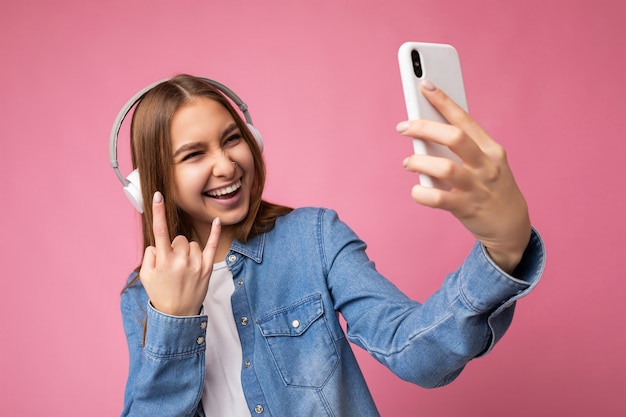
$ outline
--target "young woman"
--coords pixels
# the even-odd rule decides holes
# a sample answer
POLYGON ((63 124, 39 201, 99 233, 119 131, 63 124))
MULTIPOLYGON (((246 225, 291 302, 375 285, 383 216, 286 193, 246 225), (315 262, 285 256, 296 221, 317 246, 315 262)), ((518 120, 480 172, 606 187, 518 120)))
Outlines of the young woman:
POLYGON ((125 393, 124 416, 373 416, 379 415, 347 340, 362 347, 401 378, 426 387, 442 386, 457 377, 468 361, 489 351, 510 325, 516 300, 534 288, 544 268, 543 244, 530 224, 527 207, 510 171, 503 149, 465 112, 427 81, 422 87, 425 96, 452 124, 446 125, 425 121, 400 122, 399 133, 447 145, 462 158, 463 165, 415 154, 404 161, 406 169, 444 179, 454 186, 449 192, 415 186, 411 195, 417 203, 450 211, 478 240, 465 262, 444 280, 441 289, 422 304, 409 299, 379 273, 364 252, 365 245, 330 209, 292 209, 262 201, 265 169, 258 141, 226 97, 210 83, 201 78, 181 74, 152 88, 141 100, 134 113, 131 134, 133 163, 140 173, 144 208, 142 219, 145 252, 141 266, 131 275, 122 295, 121 307, 130 356, 130 369, 125 393), (337 313, 346 319, 348 332, 344 335, 337 313))

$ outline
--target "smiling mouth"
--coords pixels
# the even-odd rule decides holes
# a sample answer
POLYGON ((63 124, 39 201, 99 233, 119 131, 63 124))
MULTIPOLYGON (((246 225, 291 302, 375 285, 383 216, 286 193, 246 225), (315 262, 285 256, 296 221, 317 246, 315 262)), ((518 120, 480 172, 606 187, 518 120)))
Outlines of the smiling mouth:
POLYGON ((211 198, 220 199, 227 199, 231 197, 235 194, 241 189, 242 185, 241 179, 236 182, 236 183, 226 187, 214 190, 208 192, 204 192, 203 195, 211 198))

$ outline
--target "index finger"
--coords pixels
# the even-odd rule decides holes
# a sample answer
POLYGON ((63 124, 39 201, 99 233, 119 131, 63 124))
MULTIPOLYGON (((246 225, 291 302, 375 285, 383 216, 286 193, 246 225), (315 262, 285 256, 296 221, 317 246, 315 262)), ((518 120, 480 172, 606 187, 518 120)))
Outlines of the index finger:
POLYGON ((421 89, 424 95, 428 100, 445 119, 451 124, 460 128, 465 132, 481 146, 493 144, 493 140, 485 131, 468 113, 441 90, 433 85, 430 81, 424 80, 421 85, 421 89))
POLYGON ((153 231, 154 235, 157 259, 162 256, 165 255, 171 251, 171 241, 169 235, 165 213, 165 208, 162 194, 158 191, 156 191, 153 197, 152 209, 153 221, 153 231))

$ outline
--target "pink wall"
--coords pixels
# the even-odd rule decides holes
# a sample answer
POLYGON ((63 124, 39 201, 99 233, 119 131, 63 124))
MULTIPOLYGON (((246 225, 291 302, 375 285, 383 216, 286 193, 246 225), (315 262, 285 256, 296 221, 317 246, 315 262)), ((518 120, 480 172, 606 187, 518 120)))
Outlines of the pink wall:
MULTIPOLYGON (((120 287, 140 258, 139 222, 108 165, 108 136, 113 119, 126 99, 140 87, 179 71, 220 79, 243 96, 265 138, 269 175, 267 198, 292 205, 323 205, 335 208, 370 245, 370 253, 382 271, 412 296, 423 299, 438 286, 444 273, 458 265, 472 242, 458 224, 445 213, 418 207, 408 196, 415 178, 402 170, 401 160, 410 153, 410 144, 395 133, 394 125, 405 117, 395 52, 406 39, 453 43, 461 54, 471 112, 509 150, 510 162, 531 205, 532 217, 548 244, 549 266, 538 290, 519 304, 513 327, 493 353, 473 363, 452 386, 429 391, 402 382, 360 352, 362 364, 383 416, 404 416, 619 416, 626 414, 626 328, 624 320, 626 201, 622 171, 626 142, 624 111, 626 60, 625 1, 529 0, 514 3, 500 0, 271 1, 111 0, 98 2, 26 0, 5 2, 0 7, 0 50, 2 54, 0 104, 3 162, 0 166, 1 293, 0 310, 0 416, 110 416, 119 414, 128 358, 118 309, 120 287)), ((130 168, 126 151, 121 160, 124 173, 130 168)))

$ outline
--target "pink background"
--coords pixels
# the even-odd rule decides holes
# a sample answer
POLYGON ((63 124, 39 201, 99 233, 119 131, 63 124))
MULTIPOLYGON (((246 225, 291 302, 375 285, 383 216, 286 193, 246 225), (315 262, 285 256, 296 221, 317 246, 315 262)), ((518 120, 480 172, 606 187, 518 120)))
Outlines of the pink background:
MULTIPOLYGON (((0 416, 108 416, 120 414, 128 360, 119 311, 119 294, 128 273, 140 260, 139 221, 108 164, 108 134, 118 110, 134 92, 153 81, 184 71, 226 82, 249 103, 256 125, 264 133, 269 174, 266 198, 294 206, 320 205, 333 207, 367 242, 380 270, 412 296, 423 300, 464 257, 473 242, 449 214, 416 206, 408 196, 415 177, 402 169, 401 160, 410 153, 410 143, 395 133, 394 126, 405 117, 396 59, 397 47, 406 40, 452 43, 460 50, 471 113, 507 148, 511 164, 530 204, 532 218, 548 245, 548 268, 535 293, 520 302, 512 328, 493 353, 472 363, 453 385, 427 391, 401 381, 359 350, 358 355, 383 416, 621 416, 626 414, 626 331, 624 318, 626 203, 623 174, 625 141, 626 5, 624 1, 489 0, 267 1, 115 0, 92 2, 81 0, 2 1, 0 13, 2 163, 0 167, 1 292, 0 311, 0 416)), ((129 172, 126 135, 121 140, 121 171, 129 172)))

